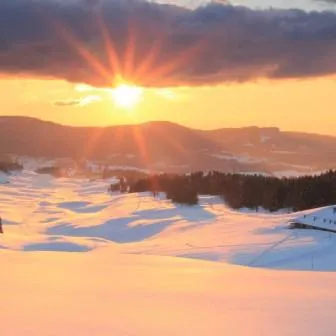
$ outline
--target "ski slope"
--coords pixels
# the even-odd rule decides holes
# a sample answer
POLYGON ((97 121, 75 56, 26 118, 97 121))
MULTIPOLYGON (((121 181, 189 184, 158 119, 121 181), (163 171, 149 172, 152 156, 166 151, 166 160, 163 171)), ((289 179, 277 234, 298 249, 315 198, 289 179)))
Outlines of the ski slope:
POLYGON ((0 260, 3 270, 0 274, 2 289, 0 302, 2 335, 140 335, 277 335, 333 335, 336 324, 334 317, 336 306, 334 286, 336 275, 336 234, 321 231, 288 229, 288 224, 294 220, 331 213, 333 208, 327 208, 295 214, 283 212, 272 214, 264 212, 255 213, 245 210, 233 211, 215 197, 202 195, 199 207, 186 207, 174 205, 162 198, 153 199, 150 194, 107 194, 107 181, 90 181, 82 179, 57 179, 25 171, 21 174, 9 177, 9 183, 0 185, 0 208, 5 234, 0 236, 0 260))

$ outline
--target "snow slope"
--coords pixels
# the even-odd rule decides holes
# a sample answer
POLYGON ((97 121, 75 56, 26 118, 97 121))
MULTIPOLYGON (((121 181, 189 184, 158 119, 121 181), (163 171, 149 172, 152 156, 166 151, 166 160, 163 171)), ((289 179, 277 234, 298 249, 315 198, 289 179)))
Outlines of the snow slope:
POLYGON ((215 197, 203 195, 199 206, 189 207, 174 205, 162 197, 154 200, 149 193, 121 195, 117 193, 110 195, 106 192, 108 182, 73 179, 55 179, 47 175, 41 176, 31 172, 25 172, 20 175, 10 177, 10 184, 0 186, 1 213, 3 220, 6 234, 1 237, 0 245, 4 249, 22 251, 50 251, 83 252, 109 247, 123 253, 186 257, 257 267, 303 270, 336 270, 336 235, 328 233, 309 230, 288 230, 288 223, 296 219, 305 220, 316 217, 326 226, 335 225, 328 222, 336 216, 331 207, 299 214, 288 214, 284 213, 270 214, 263 212, 256 213, 245 210, 239 212, 231 210, 215 197), (321 210, 328 218, 327 223, 321 216, 321 210))
POLYGON ((40 335, 47 336, 62 335, 145 336, 152 335, 173 336, 243 335, 253 336, 268 335, 281 336, 314 335, 333 336, 335 324, 336 293, 334 289, 336 278, 335 273, 297 272, 279 272, 182 259, 152 256, 142 256, 119 254, 108 249, 86 253, 76 253, 64 255, 60 253, 34 253, 4 252, 0 255, 3 270, 0 276, 2 288, 0 307, 1 334, 6 336, 19 335, 40 335))
MULTIPOLYGON (((233 211, 214 197, 202 196, 200 205, 192 208, 173 205, 162 197, 155 200, 148 194, 108 195, 106 182, 74 179, 56 179, 26 171, 21 174, 9 177, 10 184, 0 185, 0 202, 5 234, 0 236, 1 285, 0 314, 1 334, 6 336, 29 335, 135 335, 139 336, 156 335, 282 335, 334 335, 336 302, 334 289, 336 264, 336 235, 327 232, 306 230, 288 230, 288 223, 297 217, 312 216, 312 211, 297 214, 233 211)), ((327 214, 331 208, 316 210, 327 214)))

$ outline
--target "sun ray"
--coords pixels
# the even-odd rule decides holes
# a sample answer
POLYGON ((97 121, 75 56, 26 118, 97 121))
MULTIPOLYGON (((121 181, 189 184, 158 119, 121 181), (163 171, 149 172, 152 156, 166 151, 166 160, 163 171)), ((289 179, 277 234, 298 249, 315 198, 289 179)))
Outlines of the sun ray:
POLYGON ((136 20, 132 14, 128 19, 126 45, 124 57, 124 61, 123 76, 128 79, 131 79, 134 66, 136 49, 136 20))
POLYGON ((164 138, 166 140, 173 146, 175 150, 181 154, 187 155, 188 153, 188 151, 181 145, 180 145, 178 141, 174 140, 174 138, 167 134, 162 131, 157 130, 159 129, 154 129, 154 131, 160 138, 160 136, 164 138))
POLYGON ((102 77, 107 83, 111 83, 111 75, 109 72, 101 63, 85 46, 66 23, 61 21, 57 20, 39 7, 34 7, 37 11, 54 29, 57 34, 61 38, 67 43, 69 47, 73 48, 81 58, 85 60, 88 65, 94 70, 96 71, 98 75, 102 77))
POLYGON ((132 128, 134 141, 137 146, 142 159, 143 159, 143 163, 148 167, 150 166, 150 158, 147 149, 147 145, 144 137, 140 128, 142 127, 138 125, 134 125, 132 128))
POLYGON ((176 57, 170 61, 162 65, 155 69, 152 69, 150 77, 150 85, 159 84, 168 76, 173 75, 174 72, 183 66, 188 64, 192 59, 198 56, 203 52, 204 48, 206 42, 204 41, 195 44, 183 51, 176 57))
POLYGON ((87 159, 91 157, 97 147, 99 141, 103 135, 105 131, 105 128, 101 127, 103 128, 97 128, 93 131, 91 136, 89 138, 87 144, 86 144, 84 153, 81 155, 81 159, 87 159))
MULTIPOLYGON (((145 167, 151 171, 152 171, 152 162, 150 154, 148 151, 146 142, 145 137, 142 132, 142 126, 136 125, 132 128, 133 131, 133 135, 135 143, 137 146, 145 167)), ((154 191, 158 191, 160 190, 157 179, 155 178, 154 174, 151 174, 150 182, 151 184, 151 190, 154 191)))
POLYGON ((154 63, 158 56, 160 52, 163 42, 162 40, 157 39, 153 44, 149 51, 147 55, 139 65, 136 69, 133 75, 135 80, 137 81, 141 81, 148 82, 147 77, 151 76, 150 72, 153 67, 154 63))
POLYGON ((120 63, 118 54, 110 34, 106 26, 103 13, 102 14, 101 10, 97 10, 96 15, 96 20, 101 32, 105 47, 111 70, 112 70, 113 74, 114 75, 119 74, 121 69, 120 68, 120 63))
MULTIPOLYGON (((50 15, 41 9, 36 7, 35 9, 39 12, 54 29, 57 34, 72 48, 84 59, 91 68, 97 72, 97 74, 103 77, 107 83, 111 82, 111 76, 109 72, 91 53, 80 41, 71 30, 64 22, 57 21, 50 15)), ((105 128, 97 128, 89 138, 84 152, 80 157, 80 159, 85 159, 90 157, 94 151, 99 141, 105 132, 105 128)))

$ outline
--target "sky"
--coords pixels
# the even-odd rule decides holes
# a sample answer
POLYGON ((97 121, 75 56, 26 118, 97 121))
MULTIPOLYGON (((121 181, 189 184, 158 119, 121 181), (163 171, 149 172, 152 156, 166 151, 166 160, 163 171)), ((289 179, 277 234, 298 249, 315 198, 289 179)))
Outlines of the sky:
POLYGON ((154 120, 166 120, 201 129, 214 129, 223 127, 274 126, 287 130, 336 135, 335 91, 336 75, 336 0, 296 0, 288 1, 244 0, 234 1, 162 0, 147 2, 143 0, 2 0, 0 4, 0 65, 1 115, 23 115, 77 126, 139 123, 154 120))

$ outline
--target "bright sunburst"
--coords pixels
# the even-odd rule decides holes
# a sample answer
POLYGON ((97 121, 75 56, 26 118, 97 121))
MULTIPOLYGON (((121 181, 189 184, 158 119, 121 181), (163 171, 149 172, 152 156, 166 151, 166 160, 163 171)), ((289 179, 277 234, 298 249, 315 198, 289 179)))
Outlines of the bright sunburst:
POLYGON ((134 107, 140 102, 143 97, 143 89, 139 87, 126 84, 121 84, 123 85, 120 85, 114 89, 112 89, 112 96, 114 103, 118 106, 122 108, 130 109, 134 107))

